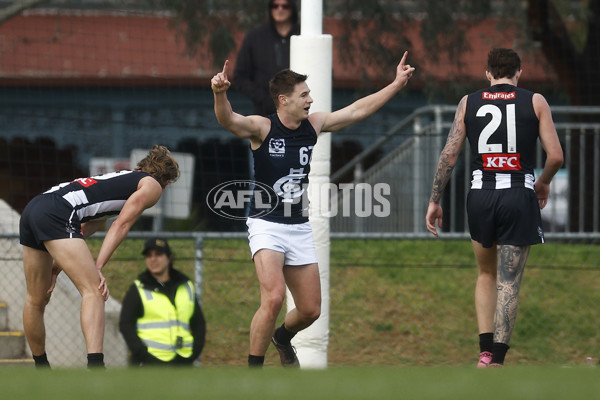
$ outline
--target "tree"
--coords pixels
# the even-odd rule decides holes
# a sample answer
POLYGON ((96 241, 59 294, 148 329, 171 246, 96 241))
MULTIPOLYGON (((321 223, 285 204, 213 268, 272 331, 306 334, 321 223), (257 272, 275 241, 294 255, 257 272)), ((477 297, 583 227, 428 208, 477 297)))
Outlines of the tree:
MULTIPOLYGON (((408 29, 414 29, 413 21, 419 21, 419 34, 427 50, 427 57, 435 60, 444 55, 453 60, 457 60, 457 55, 471 50, 464 34, 471 25, 485 18, 498 18, 499 25, 513 30, 523 49, 539 47, 560 79, 558 84, 568 95, 570 103, 576 105, 600 104, 600 91, 595 85, 600 56, 600 2, 592 0, 461 0, 449 1, 427 0, 418 1, 410 0, 399 1, 385 0, 331 0, 325 3, 325 15, 339 20, 344 32, 335 42, 344 50, 340 53, 342 62, 353 63, 359 56, 365 69, 362 75, 368 80, 366 69, 377 72, 385 72, 400 56, 401 49, 410 48, 410 40, 406 34, 408 29), (355 33, 360 30, 364 36, 357 40, 355 33), (387 69, 378 71, 379 65, 387 69)), ((140 0, 150 9, 172 11, 171 26, 185 42, 189 57, 197 55, 199 51, 208 51, 215 63, 218 68, 222 61, 235 47, 232 25, 244 31, 267 19, 266 1, 234 0, 223 2, 212 0, 140 0)), ((49 0, 22 0, 0 10, 0 23, 27 9, 49 2, 49 0)), ((426 76, 421 76, 424 82, 432 81, 426 76)), ((435 91, 433 86, 427 90, 435 91)))
POLYGON ((197 56, 199 49, 206 49, 211 53, 203 55, 212 57, 215 67, 222 67, 222 62, 231 51, 235 49, 235 43, 231 27, 235 26, 245 30, 266 18, 266 5, 261 2, 246 0, 232 0, 225 2, 216 2, 212 0, 145 0, 152 8, 172 11, 173 15, 170 25, 185 42, 187 52, 190 57, 197 56))
POLYGON ((594 87, 593 83, 598 81, 598 66, 600 62, 600 2, 591 0, 574 2, 542 0, 530 0, 527 12, 528 28, 531 38, 539 44, 543 53, 552 65, 560 78, 560 83, 569 95, 571 104, 578 105, 587 105, 600 104, 600 92, 598 87, 594 87), (570 2, 580 4, 580 9, 569 9, 570 2))
MULTIPOLYGON (((600 91, 590 84, 596 81, 596 69, 600 56, 600 2, 588 0, 508 0, 504 1, 486 0, 467 0, 445 1, 433 0, 411 1, 371 0, 332 0, 325 3, 325 16, 339 19, 344 33, 336 38, 336 45, 344 49, 340 53, 342 63, 353 63, 359 56, 362 61, 364 78, 369 79, 368 69, 378 72, 388 72, 388 66, 399 59, 401 49, 410 48, 410 40, 406 33, 408 29, 414 29, 414 22, 419 21, 420 36, 427 50, 427 57, 435 59, 443 56, 456 61, 458 55, 471 50, 464 34, 471 25, 486 18, 496 18, 502 27, 513 30, 522 49, 530 49, 538 45, 560 78, 559 85, 568 95, 572 105, 600 104, 600 91), (363 35, 358 41, 355 32, 360 30, 363 35), (379 65, 386 69, 378 71, 379 65)), ((233 0, 224 3, 211 0, 146 0, 155 7, 173 11, 172 25, 184 40, 189 54, 194 55, 201 48, 208 48, 218 65, 235 46, 230 28, 233 20, 240 29, 245 30, 266 19, 266 1, 233 0)), ((424 82, 430 81, 429 77, 421 76, 424 82)), ((440 90, 431 85, 428 90, 440 90)), ((419 60, 411 61, 418 65, 419 60)), ((462 86, 454 89, 460 91, 462 86)))

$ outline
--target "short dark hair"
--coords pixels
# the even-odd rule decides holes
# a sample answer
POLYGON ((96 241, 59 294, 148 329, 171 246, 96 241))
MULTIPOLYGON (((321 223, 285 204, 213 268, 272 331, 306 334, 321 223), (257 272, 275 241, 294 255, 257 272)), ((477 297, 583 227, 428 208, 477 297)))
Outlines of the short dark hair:
POLYGON ((307 75, 300 74, 293 71, 289 69, 285 69, 277 73, 276 73, 269 83, 269 87, 271 96, 275 104, 276 108, 278 107, 278 99, 279 95, 291 95, 294 90, 296 85, 306 81, 307 75))
POLYGON ((513 49, 503 48, 494 48, 488 53, 487 69, 494 79, 511 78, 521 69, 521 61, 519 56, 513 49))

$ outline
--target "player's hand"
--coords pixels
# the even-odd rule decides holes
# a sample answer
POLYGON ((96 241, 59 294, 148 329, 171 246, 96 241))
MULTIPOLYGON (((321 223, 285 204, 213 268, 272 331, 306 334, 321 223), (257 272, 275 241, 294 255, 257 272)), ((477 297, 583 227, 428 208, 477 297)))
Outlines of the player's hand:
POLYGON ((406 63, 407 56, 408 52, 405 51, 401 60, 397 67, 396 76, 396 80, 399 84, 401 89, 408 83, 408 81, 412 76, 415 70, 415 68, 406 63))
POLYGON ((436 227, 436 222, 437 220, 437 225, 441 230, 442 226, 442 221, 443 211, 440 205, 434 202, 430 202, 428 208, 426 216, 426 224, 427 228, 431 233, 437 237, 439 236, 436 227))
POLYGON ((231 84, 227 76, 228 60, 226 60, 224 64, 222 72, 216 74, 211 80, 211 88, 215 94, 220 93, 227 91, 231 84))
POLYGON ((63 270, 55 263, 57 262, 53 261, 52 268, 51 283, 49 288, 47 292, 47 294, 49 297, 52 293, 56 285, 57 277, 60 273, 63 270))
POLYGON ((98 287, 99 291, 100 291, 105 301, 107 301, 109 297, 109 290, 105 279, 103 275, 99 269, 98 272, 100 279, 100 283, 98 287))
POLYGON ((534 185, 534 189, 538 200, 540 210, 541 209, 542 209, 547 205, 549 194, 550 188, 550 184, 547 184, 540 181, 536 181, 534 185))

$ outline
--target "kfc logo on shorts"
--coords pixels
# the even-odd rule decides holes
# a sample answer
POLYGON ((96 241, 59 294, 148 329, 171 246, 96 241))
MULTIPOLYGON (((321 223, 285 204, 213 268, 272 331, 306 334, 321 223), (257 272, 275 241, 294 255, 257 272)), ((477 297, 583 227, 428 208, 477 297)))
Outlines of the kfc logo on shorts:
POLYGON ((284 157, 285 153, 285 139, 281 138, 272 138, 269 142, 269 153, 271 157, 284 157))
POLYGON ((508 92, 510 93, 502 92, 498 92, 494 93, 490 92, 485 92, 485 90, 482 94, 482 99, 487 100, 495 100, 499 99, 506 100, 515 99, 516 97, 516 92, 508 92))
POLYGON ((486 170, 521 170, 520 159, 520 154, 516 153, 510 154, 482 154, 483 164, 483 168, 486 170))

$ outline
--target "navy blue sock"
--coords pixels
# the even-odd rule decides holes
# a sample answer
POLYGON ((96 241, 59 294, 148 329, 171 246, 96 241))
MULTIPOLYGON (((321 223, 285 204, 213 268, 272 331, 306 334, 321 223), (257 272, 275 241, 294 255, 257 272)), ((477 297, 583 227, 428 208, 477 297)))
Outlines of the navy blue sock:
POLYGON ((248 366, 251 367, 263 367, 264 363, 265 356, 259 356, 249 355, 248 358, 248 366))
POLYGON ((42 355, 38 356, 33 355, 34 362, 36 368, 46 368, 50 367, 50 365, 47 358, 47 354, 44 352, 42 355))
POLYGON ((494 363, 502 365, 504 362, 505 357, 509 347, 507 344, 501 343, 494 343, 493 346, 493 352, 492 359, 491 363, 495 364, 494 363))
POLYGON ((289 345, 291 341, 291 340, 296 334, 296 332, 292 332, 288 330, 285 326, 285 324, 283 324, 278 328, 277 328, 274 334, 274 337, 278 344, 285 345, 289 345))
POLYGON ((479 334, 479 342, 480 352, 488 352, 493 353, 493 336, 494 334, 490 332, 491 333, 485 333, 479 334))
POLYGON ((87 363, 88 368, 94 368, 98 367, 102 368, 105 366, 104 361, 104 357, 103 353, 90 353, 87 355, 88 365, 87 363))

